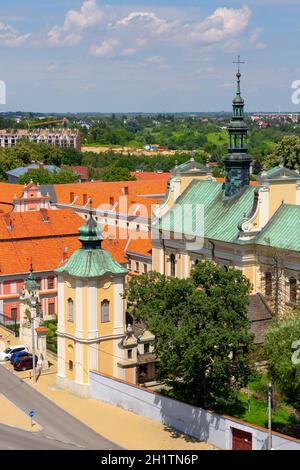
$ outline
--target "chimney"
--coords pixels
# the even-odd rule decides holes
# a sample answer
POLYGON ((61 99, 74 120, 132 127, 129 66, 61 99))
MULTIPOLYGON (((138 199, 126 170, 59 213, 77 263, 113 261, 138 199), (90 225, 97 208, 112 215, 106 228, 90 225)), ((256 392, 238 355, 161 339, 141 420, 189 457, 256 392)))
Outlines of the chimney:
POLYGON ((41 208, 40 211, 41 218, 43 222, 49 222, 49 219, 48 210, 44 208, 41 208))
POLYGON ((74 192, 70 192, 70 204, 72 204, 74 200, 74 192))
POLYGON ((68 257, 68 246, 66 246, 63 251, 62 262, 64 262, 68 257))

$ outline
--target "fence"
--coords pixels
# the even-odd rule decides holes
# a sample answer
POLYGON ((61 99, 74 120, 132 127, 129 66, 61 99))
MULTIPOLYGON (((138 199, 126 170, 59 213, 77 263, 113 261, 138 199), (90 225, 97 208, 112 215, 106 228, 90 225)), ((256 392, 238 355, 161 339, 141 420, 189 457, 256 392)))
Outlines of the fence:
MULTIPOLYGON (((252 442, 251 449, 256 450, 267 450, 268 433, 267 429, 252 425, 231 417, 216 414, 172 399, 129 383, 95 371, 90 371, 91 393, 92 397, 133 412, 144 417, 163 423, 169 427, 216 446, 221 449, 228 450, 233 448, 233 431, 238 430, 242 433, 250 433, 252 442)), ((300 450, 300 441, 278 433, 273 433, 273 448, 277 450, 300 450)))
POLYGON ((0 325, 8 329, 14 333, 17 338, 19 335, 19 323, 17 320, 13 320, 12 318, 7 316, 2 313, 0 313, 0 325))

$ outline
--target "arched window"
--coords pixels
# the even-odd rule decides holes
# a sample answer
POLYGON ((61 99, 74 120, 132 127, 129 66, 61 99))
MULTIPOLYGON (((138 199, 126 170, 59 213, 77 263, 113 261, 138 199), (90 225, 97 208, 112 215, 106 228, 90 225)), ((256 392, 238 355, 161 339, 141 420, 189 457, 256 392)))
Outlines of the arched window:
POLYGON ((289 299, 291 303, 296 303, 297 301, 297 280, 293 277, 292 276, 289 280, 289 299))
POLYGON ((174 254, 171 254, 170 257, 170 276, 175 277, 176 275, 176 258, 174 254))
POLYGON ((68 300, 68 320, 71 322, 73 322, 73 317, 74 319, 73 313, 74 315, 74 304, 72 299, 70 297, 68 300))
POLYGON ((109 301, 105 299, 101 303, 101 321, 102 323, 109 322, 109 301))
POLYGON ((268 272, 266 273, 265 274, 265 293, 266 297, 271 297, 272 295, 272 273, 268 272))

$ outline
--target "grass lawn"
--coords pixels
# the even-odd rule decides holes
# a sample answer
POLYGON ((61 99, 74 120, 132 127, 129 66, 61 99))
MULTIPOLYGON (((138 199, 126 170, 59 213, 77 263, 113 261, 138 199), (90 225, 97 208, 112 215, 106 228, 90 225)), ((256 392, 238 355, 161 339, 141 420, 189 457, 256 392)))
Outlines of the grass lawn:
MULTIPOLYGON (((250 390, 251 394, 250 401, 250 412, 248 412, 248 396, 247 392, 241 391, 238 394, 236 402, 223 408, 222 413, 229 415, 259 426, 267 427, 268 423, 267 408, 267 392, 268 378, 265 373, 250 384, 250 390)), ((292 407, 288 406, 280 395, 276 394, 277 407, 272 413, 272 423, 273 429, 280 431, 280 429, 296 423, 296 419, 294 415, 292 407)))
MULTIPOLYGON (((251 396, 250 401, 250 412, 248 412, 248 398, 246 393, 239 392, 237 400, 234 404, 223 408, 222 413, 262 427, 267 427, 268 423, 267 408, 267 400, 258 399, 251 396)), ((295 424, 296 420, 290 408, 286 405, 280 403, 275 411, 273 409, 272 420, 273 429, 278 430, 289 425, 295 424)))

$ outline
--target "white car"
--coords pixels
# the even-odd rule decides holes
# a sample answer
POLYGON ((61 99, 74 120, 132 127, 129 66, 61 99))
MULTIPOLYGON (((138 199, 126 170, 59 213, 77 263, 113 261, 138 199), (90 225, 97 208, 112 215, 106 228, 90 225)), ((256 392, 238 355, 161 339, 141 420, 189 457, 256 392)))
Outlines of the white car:
POLYGON ((8 361, 14 353, 22 351, 28 351, 28 347, 24 345, 14 345, 16 346, 11 346, 6 348, 3 352, 0 352, 0 361, 8 361))

